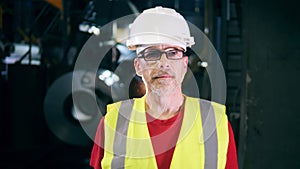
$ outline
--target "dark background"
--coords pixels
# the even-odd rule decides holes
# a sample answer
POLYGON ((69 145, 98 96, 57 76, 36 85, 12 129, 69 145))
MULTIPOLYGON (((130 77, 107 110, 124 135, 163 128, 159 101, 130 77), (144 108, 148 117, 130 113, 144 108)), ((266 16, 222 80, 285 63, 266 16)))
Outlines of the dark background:
MULTIPOLYGON (((81 49, 91 34, 79 30, 79 25, 83 23, 90 25, 102 26, 117 18, 133 13, 126 0, 73 1, 69 0, 57 1, 56 6, 46 1, 40 0, 1 0, 0 5, 0 53, 0 68, 1 72, 0 81, 0 146, 1 153, 0 168, 10 169, 21 168, 65 168, 76 168, 80 169, 89 168, 89 157, 93 142, 85 135, 76 119, 70 114, 73 103, 70 98, 71 92, 67 95, 62 96, 63 92, 70 91, 71 85, 70 79, 66 78, 62 86, 50 90, 53 85, 62 76, 72 72, 77 57, 81 49), (30 42, 40 48, 40 65, 20 64, 6 64, 3 59, 12 55, 16 44, 23 43, 29 46, 30 42), (62 135, 65 139, 59 139, 51 130, 45 118, 45 112, 49 110, 57 113, 56 127, 61 128, 62 135), (61 104, 50 107, 45 106, 45 98, 50 95, 62 99, 61 104)), ((220 55, 226 75, 227 83, 227 114, 232 125, 236 140, 240 169, 263 169, 267 168, 278 169, 284 168, 295 169, 300 168, 299 154, 300 132, 299 122, 300 114, 298 109, 300 92, 298 88, 300 84, 300 22, 299 2, 295 0, 280 1, 276 0, 190 0, 186 1, 180 0, 161 1, 155 0, 131 0, 133 4, 139 12, 147 8, 159 5, 174 8, 188 20, 202 30, 209 30, 207 35, 220 55)), ((198 65, 200 61, 190 56, 190 70, 197 79, 201 97, 210 99, 210 86, 206 70, 198 65)), ((106 55, 99 68, 114 71, 119 64, 116 60, 120 57, 117 48, 113 47, 106 55)), ((107 94, 110 88, 101 88, 96 91, 99 109, 105 109, 105 105, 111 101, 111 96, 107 94)), ((87 106, 83 108, 88 115, 95 116, 90 112, 95 110, 87 106)), ((131 86, 136 86, 140 80, 136 76, 131 82, 131 86)), ((140 91, 130 89, 130 96, 133 96, 140 91)), ((82 84, 83 91, 88 93, 89 89, 82 84)), ((89 98, 88 94, 83 94, 83 98, 89 98)))

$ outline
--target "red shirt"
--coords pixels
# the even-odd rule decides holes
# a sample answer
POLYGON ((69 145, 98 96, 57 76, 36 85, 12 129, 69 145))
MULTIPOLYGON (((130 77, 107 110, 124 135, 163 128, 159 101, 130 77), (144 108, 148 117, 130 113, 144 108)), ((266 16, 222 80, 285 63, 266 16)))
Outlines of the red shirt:
MULTIPOLYGON (((182 111, 172 118, 165 120, 154 119, 154 118, 147 114, 146 118, 151 139, 152 142, 158 168, 159 169, 169 169, 175 147, 178 137, 181 126, 183 115, 182 111), (162 137, 152 137, 160 134, 167 130, 171 132, 166 132, 166 137, 160 138, 162 137)), ((95 143, 93 147, 91 155, 90 164, 95 169, 101 169, 101 161, 104 155, 103 143, 104 139, 104 118, 102 118, 98 127, 95 139, 95 143)), ((230 124, 228 121, 229 141, 226 165, 225 169, 238 169, 237 158, 236 153, 236 149, 233 132, 230 124)))

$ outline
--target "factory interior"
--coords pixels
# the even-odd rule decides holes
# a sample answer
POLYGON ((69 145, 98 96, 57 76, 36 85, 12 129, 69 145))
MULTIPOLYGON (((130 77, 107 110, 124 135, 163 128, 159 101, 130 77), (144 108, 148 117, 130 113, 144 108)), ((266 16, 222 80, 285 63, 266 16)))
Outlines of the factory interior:
POLYGON ((141 78, 135 74, 133 63, 136 53, 128 49, 124 43, 130 29, 130 24, 137 15, 146 9, 159 6, 172 8, 184 16, 188 23, 202 32, 211 44, 197 44, 200 51, 189 51, 188 64, 189 68, 183 86, 188 86, 185 94, 218 102, 221 97, 225 99, 226 113, 232 127, 236 144, 239 169, 299 169, 300 139, 300 112, 298 107, 300 100, 300 18, 299 1, 293 0, 282 1, 278 0, 79 0, 0 0, 0 7, 0 147, 1 154, 0 169, 91 169, 89 164, 93 141, 100 118, 105 115, 106 105, 116 101, 144 96, 145 87, 141 78), (205 48, 211 45, 217 53, 225 75, 226 83, 219 83, 218 77, 211 78, 208 73, 211 61, 210 53, 205 53, 205 48), (196 85, 195 90, 187 84, 192 81, 196 85), (212 91, 216 88, 224 91, 212 91), (204 55, 200 58, 197 53, 204 55))

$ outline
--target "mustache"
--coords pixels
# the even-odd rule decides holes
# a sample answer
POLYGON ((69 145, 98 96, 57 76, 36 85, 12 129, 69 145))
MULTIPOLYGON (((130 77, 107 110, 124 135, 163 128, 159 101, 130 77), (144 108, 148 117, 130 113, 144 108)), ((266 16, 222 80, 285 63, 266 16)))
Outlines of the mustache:
POLYGON ((153 78, 165 75, 174 77, 174 73, 172 71, 160 70, 161 71, 154 72, 152 75, 153 78))

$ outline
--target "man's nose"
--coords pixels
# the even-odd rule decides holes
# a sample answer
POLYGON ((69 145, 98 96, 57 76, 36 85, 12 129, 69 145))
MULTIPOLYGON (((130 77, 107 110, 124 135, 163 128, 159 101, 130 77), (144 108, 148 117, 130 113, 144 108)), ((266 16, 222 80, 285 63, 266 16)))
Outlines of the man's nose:
POLYGON ((169 61, 165 53, 163 53, 160 60, 159 59, 160 68, 168 68, 169 66, 169 61))

